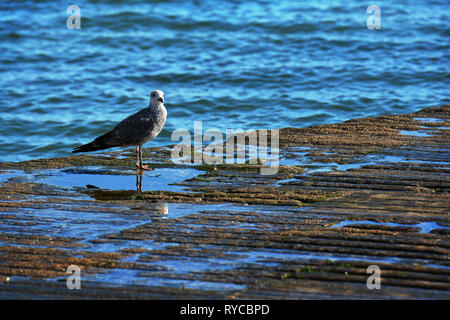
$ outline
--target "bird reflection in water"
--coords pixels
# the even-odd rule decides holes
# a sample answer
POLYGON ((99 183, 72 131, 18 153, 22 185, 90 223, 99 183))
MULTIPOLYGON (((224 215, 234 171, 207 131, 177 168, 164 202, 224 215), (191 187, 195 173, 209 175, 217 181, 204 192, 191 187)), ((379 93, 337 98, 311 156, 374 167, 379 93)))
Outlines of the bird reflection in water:
MULTIPOLYGON (((136 186, 137 194, 143 193, 142 192, 143 170, 136 170, 136 186)), ((157 204, 159 205, 155 206, 155 210, 159 213, 164 215, 168 214, 168 208, 166 205, 162 204, 157 204)))
POLYGON ((141 170, 136 170, 136 186, 137 192, 139 195, 142 191, 142 183, 143 171, 141 170))

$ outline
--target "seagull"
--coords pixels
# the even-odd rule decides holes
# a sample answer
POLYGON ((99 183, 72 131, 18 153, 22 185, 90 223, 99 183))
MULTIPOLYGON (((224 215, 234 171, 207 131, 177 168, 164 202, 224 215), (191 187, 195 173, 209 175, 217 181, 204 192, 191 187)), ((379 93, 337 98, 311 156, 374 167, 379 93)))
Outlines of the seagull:
POLYGON ((158 135, 164 126, 167 116, 167 112, 164 103, 164 93, 160 90, 151 91, 150 98, 150 103, 148 107, 136 113, 129 116, 120 122, 110 131, 89 143, 80 146, 73 149, 72 153, 87 152, 101 150, 116 147, 123 147, 136 146, 136 168, 143 170, 150 170, 149 167, 142 165, 142 145, 154 138, 158 135))

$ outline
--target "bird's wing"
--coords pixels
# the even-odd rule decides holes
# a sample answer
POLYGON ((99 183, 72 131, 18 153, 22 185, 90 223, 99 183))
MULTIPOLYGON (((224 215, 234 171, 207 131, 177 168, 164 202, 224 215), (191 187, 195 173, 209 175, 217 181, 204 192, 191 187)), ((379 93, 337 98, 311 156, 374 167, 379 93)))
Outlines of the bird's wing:
POLYGON ((148 108, 140 111, 126 118, 117 124, 110 132, 98 137, 90 143, 74 148, 73 153, 95 151, 115 147, 123 147, 140 145, 144 141, 153 130, 155 125, 154 120, 155 114, 148 108))
POLYGON ((154 123, 153 119, 154 115, 148 108, 146 108, 126 118, 117 124, 115 128, 108 133, 104 140, 105 143, 112 146, 128 146, 137 145, 141 141, 147 136, 149 132, 153 130, 154 123))

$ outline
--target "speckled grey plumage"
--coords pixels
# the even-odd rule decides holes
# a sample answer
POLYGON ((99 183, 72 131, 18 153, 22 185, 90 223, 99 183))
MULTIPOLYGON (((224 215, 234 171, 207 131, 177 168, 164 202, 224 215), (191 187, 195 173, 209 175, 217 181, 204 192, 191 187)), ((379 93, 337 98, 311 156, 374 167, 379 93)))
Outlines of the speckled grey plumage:
POLYGON ((93 141, 87 144, 75 148, 72 152, 86 152, 100 150, 115 147, 141 146, 158 135, 162 129, 166 121, 167 113, 164 103, 164 95, 161 90, 156 90, 151 93, 150 103, 148 107, 126 118, 120 122, 109 132, 97 138, 93 141))

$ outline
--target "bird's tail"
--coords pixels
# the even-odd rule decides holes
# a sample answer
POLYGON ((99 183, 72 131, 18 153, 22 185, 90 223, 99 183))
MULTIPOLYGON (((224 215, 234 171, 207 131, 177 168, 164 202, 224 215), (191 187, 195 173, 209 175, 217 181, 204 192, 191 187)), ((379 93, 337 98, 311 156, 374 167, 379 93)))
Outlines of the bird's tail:
POLYGON ((105 134, 104 135, 97 138, 93 141, 75 148, 72 151, 72 153, 87 152, 96 151, 110 148, 115 146, 107 144, 107 139, 109 138, 110 132, 109 132, 105 134))
POLYGON ((88 152, 100 150, 106 149, 111 147, 109 146, 102 146, 94 145, 94 142, 90 142, 90 143, 77 147, 72 150, 72 153, 88 152))

